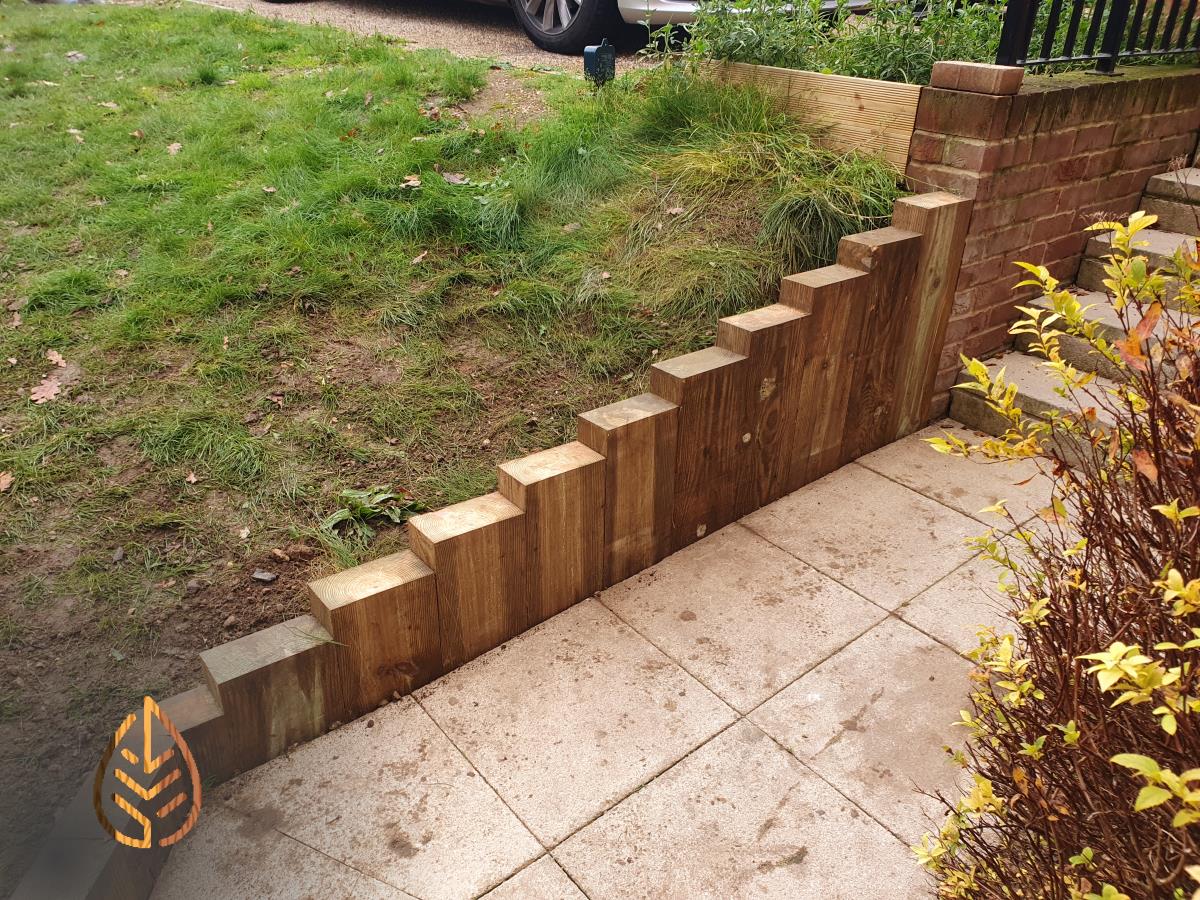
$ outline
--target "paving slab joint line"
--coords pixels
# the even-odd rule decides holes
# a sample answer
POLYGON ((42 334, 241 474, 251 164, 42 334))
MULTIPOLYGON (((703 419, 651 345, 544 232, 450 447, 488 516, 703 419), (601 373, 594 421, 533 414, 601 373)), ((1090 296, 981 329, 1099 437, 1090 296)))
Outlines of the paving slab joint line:
MULTIPOLYGON (((414 693, 410 695, 415 703, 455 749, 468 763, 472 769, 516 819, 543 849, 543 856, 549 849, 519 814, 512 808, 499 791, 487 778, 463 748, 459 746, 440 724, 430 711, 426 709, 414 693)), ((498 882, 485 889, 484 894, 494 889, 514 875, 541 857, 541 855, 530 862, 507 875, 498 882)))
MULTIPOLYGON (((883 472, 877 470, 868 465, 861 458, 852 462, 859 465, 865 469, 895 484, 921 496, 959 515, 963 515, 977 522, 985 527, 991 528, 987 521, 978 518, 976 514, 969 514, 951 506, 938 498, 917 490, 909 485, 903 483, 883 472)), ((1037 517, 1035 512, 1028 517, 1019 521, 1013 528, 1003 531, 1004 535, 1009 535, 1037 517)), ((1043 474, 1039 469, 1039 474, 1043 474)))

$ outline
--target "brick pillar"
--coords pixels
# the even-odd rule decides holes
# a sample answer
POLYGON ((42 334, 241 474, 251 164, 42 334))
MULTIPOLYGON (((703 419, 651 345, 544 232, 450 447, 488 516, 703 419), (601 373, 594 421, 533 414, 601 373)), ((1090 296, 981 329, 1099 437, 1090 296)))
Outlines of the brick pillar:
POLYGON ((1196 147, 1200 116, 1200 70, 1184 67, 1125 69, 1120 76, 1025 76, 1021 68, 956 62, 935 63, 929 88, 922 89, 906 174, 915 191, 948 190, 975 201, 935 390, 934 413, 944 412, 959 369, 959 355, 987 356, 1010 346, 1009 326, 1016 316, 1014 305, 1030 296, 1013 291, 1022 274, 1013 263, 1019 260, 1047 266, 1055 276, 1068 282, 1074 279, 1087 240, 1081 229, 1102 218, 1123 217, 1136 210, 1147 181, 1177 160, 1186 165, 1196 147))

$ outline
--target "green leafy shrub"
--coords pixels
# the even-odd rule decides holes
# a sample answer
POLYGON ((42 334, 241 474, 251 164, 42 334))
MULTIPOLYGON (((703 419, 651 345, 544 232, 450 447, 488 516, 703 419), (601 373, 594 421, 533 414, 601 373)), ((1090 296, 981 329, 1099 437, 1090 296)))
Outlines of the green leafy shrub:
POLYGON ((694 23, 689 28, 692 56, 819 71, 852 76, 915 83, 927 83, 934 62, 947 59, 994 62, 1000 32, 1001 6, 984 3, 960 3, 949 0, 888 2, 876 0, 867 14, 854 14, 843 3, 831 14, 822 15, 819 2, 793 3, 782 0, 703 0, 694 23))
POLYGON ((1002 567, 1016 634, 981 633, 969 709, 961 717, 971 736, 961 760, 972 775, 973 788, 955 802, 938 836, 927 835, 915 852, 937 879, 940 897, 1107 900, 1191 897, 1200 878, 1200 592, 1200 328, 1180 312, 1200 312, 1200 262, 1179 253, 1169 273, 1148 271, 1145 258, 1137 254, 1137 234, 1155 219, 1138 213, 1127 224, 1101 223, 1114 237, 1106 281, 1127 337, 1111 344, 1088 321, 1078 299, 1039 266, 1024 266, 1052 303, 1052 311, 1026 307, 1013 332, 1029 334, 1069 402, 1070 412, 1039 419, 1016 407, 1016 386, 971 359, 969 389, 982 392, 1008 425, 1004 437, 971 445, 952 437, 933 441, 942 452, 995 459, 1035 458, 1054 483, 1053 500, 1037 525, 1021 529, 1010 514, 1020 550, 1010 553, 994 534, 981 540, 984 548, 1002 567), (1107 390, 1065 361, 1059 349, 1066 333, 1082 339, 1120 370, 1123 379, 1107 390))

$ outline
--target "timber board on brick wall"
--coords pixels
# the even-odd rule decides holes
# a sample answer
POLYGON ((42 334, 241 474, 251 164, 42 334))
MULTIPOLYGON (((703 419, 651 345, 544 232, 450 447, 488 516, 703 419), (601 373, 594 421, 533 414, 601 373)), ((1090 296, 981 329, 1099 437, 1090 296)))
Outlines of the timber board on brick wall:
POLYGON ((1195 153, 1200 119, 1200 69, 1193 67, 1138 67, 1119 70, 1119 77, 1090 76, 1080 72, 1053 76, 1026 76, 1018 94, 998 95, 930 87, 922 91, 906 174, 915 188, 949 190, 975 201, 937 380, 935 411, 941 411, 960 367, 959 354, 982 356, 1009 346, 1008 327, 1015 317, 1014 304, 1029 297, 1012 290, 1021 276, 1014 263, 1019 260, 1045 265, 1055 276, 1069 283, 1074 279, 1087 239, 1081 230, 1099 218, 1123 217, 1136 210, 1150 178, 1195 153))
MULTIPOLYGON (((207 684, 163 701, 162 707, 192 747, 207 784, 223 781, 480 655, 590 594, 652 565, 667 554, 862 454, 914 430, 927 419, 941 333, 961 255, 962 231, 971 201, 941 193, 896 201, 893 226, 842 239, 836 265, 784 278, 778 303, 719 321, 717 346, 655 364, 650 375, 653 392, 579 415, 579 440, 500 465, 499 491, 414 517, 407 523, 412 548, 313 582, 309 587, 311 613, 203 652, 207 684)), ((80 873, 80 887, 57 892, 64 897, 113 897, 135 880, 139 899, 153 887, 151 869, 123 876, 126 856, 105 845, 80 873)), ((73 832, 56 827, 50 841, 60 851, 71 846, 73 832)))
POLYGON ((711 63, 711 69, 720 80, 735 84, 752 84, 773 99, 781 110, 800 121, 821 128, 823 142, 833 148, 848 151, 874 150, 899 171, 903 171, 907 162, 921 88, 917 85, 734 62, 711 63))

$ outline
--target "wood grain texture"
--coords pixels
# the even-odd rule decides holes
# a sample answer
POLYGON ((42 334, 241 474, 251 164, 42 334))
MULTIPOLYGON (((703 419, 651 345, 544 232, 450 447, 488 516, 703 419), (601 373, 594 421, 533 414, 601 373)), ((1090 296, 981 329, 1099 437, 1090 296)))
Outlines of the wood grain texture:
POLYGON ((851 461, 890 441, 890 416, 895 402, 897 369, 909 350, 903 344, 907 321, 912 311, 912 288, 919 256, 920 234, 891 226, 845 237, 839 242, 838 263, 865 271, 868 275, 859 304, 861 308, 859 323, 848 335, 844 349, 852 374, 840 464, 851 461))
POLYGON ((740 517, 794 490, 794 462, 798 442, 803 442, 805 415, 801 385, 809 314, 783 304, 776 304, 722 319, 718 324, 717 346, 746 357, 746 413, 751 441, 746 450, 746 463, 738 470, 736 516, 740 517))
POLYGON ((657 363, 651 368, 650 390, 679 407, 672 520, 671 550, 677 550, 733 521, 737 516, 737 482, 749 454, 746 357, 728 350, 714 347, 657 363))
POLYGON ((911 294, 913 306, 899 343, 903 351, 902 362, 895 369, 896 388, 888 433, 891 440, 899 439, 924 426, 929 421, 930 407, 939 361, 952 308, 973 202, 945 192, 933 192, 899 199, 894 205, 892 222, 895 227, 921 233, 921 244, 911 294))
POLYGON ((580 442, 573 442, 500 464, 497 483, 501 494, 524 512, 527 565, 529 626, 537 624, 601 590, 603 575, 605 481, 603 456, 580 442))
POLYGON ((222 713, 221 705, 209 685, 204 684, 164 699, 159 706, 180 731, 192 753, 204 781, 223 780, 233 775, 235 770, 227 758, 230 747, 235 746, 237 741, 231 740, 228 730, 228 721, 222 713))
POLYGON ((411 546, 419 558, 435 572, 436 577, 443 669, 448 672, 529 628, 525 524, 521 510, 496 492, 411 518, 408 523, 411 546))
POLYGON ((866 301, 868 273, 843 265, 833 265, 789 276, 781 280, 780 303, 806 313, 800 395, 797 401, 804 420, 801 427, 806 440, 797 444, 792 461, 791 484, 797 488, 831 472, 840 465, 849 395, 852 388, 853 370, 845 350, 851 336, 859 330, 866 301))
POLYGON ((310 606, 313 616, 335 639, 331 671, 339 698, 339 716, 344 721, 367 712, 397 694, 407 694, 442 674, 441 642, 435 578, 431 569, 409 550, 373 560, 308 584, 310 606))
POLYGON ((244 771, 278 755, 293 744, 310 740, 323 732, 330 722, 327 689, 332 648, 331 635, 311 616, 305 615, 201 652, 200 657, 210 691, 220 704, 231 746, 225 763, 234 771, 244 771))
POLYGON ((647 393, 581 414, 578 418, 579 441, 604 457, 605 482, 603 587, 610 586, 654 564, 670 553, 672 508, 678 415, 677 405, 653 394, 647 393))
POLYGON ((875 149, 897 171, 903 173, 907 164, 909 147, 914 129, 921 86, 733 62, 717 62, 710 65, 717 78, 732 83, 755 85, 776 101, 779 108, 798 120, 823 129, 822 143, 837 149, 869 152, 875 149))

